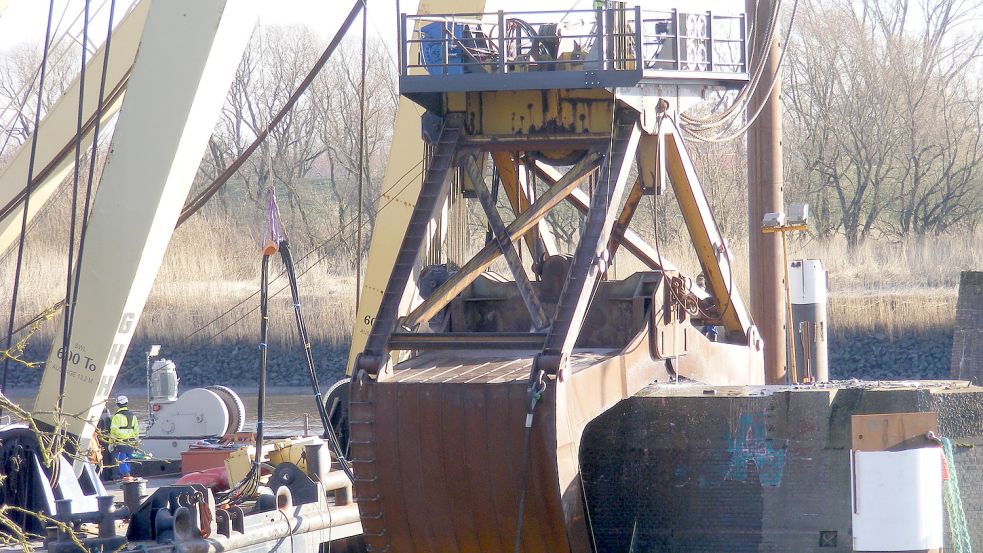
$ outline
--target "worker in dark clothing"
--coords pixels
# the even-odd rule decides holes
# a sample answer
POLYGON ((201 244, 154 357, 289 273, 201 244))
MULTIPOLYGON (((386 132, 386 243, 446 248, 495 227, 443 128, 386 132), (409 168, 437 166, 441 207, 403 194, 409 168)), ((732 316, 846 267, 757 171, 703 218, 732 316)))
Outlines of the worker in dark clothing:
POLYGON ((110 439, 111 425, 111 417, 108 407, 101 414, 97 429, 97 433, 102 455, 103 462, 101 466, 101 472, 100 477, 104 480, 115 480, 113 463, 108 461, 113 458, 111 447, 110 439))
POLYGON ((116 403, 118 408, 111 420, 110 436, 113 447, 114 456, 117 461, 119 474, 123 480, 129 480, 131 471, 129 460, 139 445, 139 421, 128 409, 128 399, 124 394, 117 397, 116 403))

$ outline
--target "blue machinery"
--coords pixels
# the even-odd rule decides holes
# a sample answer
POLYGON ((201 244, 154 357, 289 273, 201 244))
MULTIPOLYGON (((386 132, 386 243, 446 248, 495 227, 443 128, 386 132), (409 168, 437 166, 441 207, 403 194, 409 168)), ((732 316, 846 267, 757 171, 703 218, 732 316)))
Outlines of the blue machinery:
POLYGON ((414 15, 401 14, 400 19, 400 91, 412 98, 424 93, 480 90, 498 90, 632 86, 641 82, 670 82, 680 84, 717 84, 726 86, 748 81, 745 14, 722 15, 707 11, 690 13, 674 10, 645 10, 636 6, 600 10, 540 11, 414 15), (420 45, 419 59, 408 59, 413 45, 420 45))

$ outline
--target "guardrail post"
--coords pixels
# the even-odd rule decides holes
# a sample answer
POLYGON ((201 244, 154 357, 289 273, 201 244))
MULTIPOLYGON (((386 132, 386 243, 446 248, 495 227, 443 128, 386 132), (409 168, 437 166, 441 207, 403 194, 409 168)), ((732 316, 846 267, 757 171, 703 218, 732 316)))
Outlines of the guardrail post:
POLYGON ((677 71, 682 69, 682 59, 680 29, 679 23, 680 19, 678 10, 674 8, 672 11, 672 19, 675 47, 674 46, 675 68, 677 71))
POLYGON ((507 68, 506 59, 507 55, 505 39, 505 24, 504 11, 499 9, 498 14, 498 34, 499 56, 499 72, 503 74, 507 72, 507 68))
POLYGON ((747 24, 746 22, 747 14, 743 12, 740 17, 740 41, 741 39, 740 47, 741 53, 742 73, 749 73, 748 52, 748 45, 747 24))
POLYGON ((408 38, 406 34, 407 15, 403 12, 400 16, 399 28, 400 32, 400 45, 398 50, 400 74, 404 76, 408 75, 407 60, 408 56, 407 49, 408 38))
POLYGON ((595 47, 598 53, 598 68, 602 70, 606 69, 605 61, 606 59, 605 53, 604 26, 604 22, 603 9, 598 7, 595 11, 595 47))
POLYGON ((635 13, 635 27, 634 31, 635 37, 635 70, 640 72, 644 71, 644 66, 642 48, 643 35, 642 30, 643 23, 640 5, 636 5, 634 9, 635 13))
POLYGON ((453 37, 453 27, 448 30, 448 25, 454 26, 453 23, 445 22, 443 32, 441 37, 443 49, 443 58, 442 75, 449 75, 449 66, 450 62, 449 53, 450 40, 448 33, 453 37))
POLYGON ((707 62, 706 71, 713 71, 713 46, 714 44, 712 27, 713 21, 712 11, 709 10, 706 12, 707 16, 707 62))

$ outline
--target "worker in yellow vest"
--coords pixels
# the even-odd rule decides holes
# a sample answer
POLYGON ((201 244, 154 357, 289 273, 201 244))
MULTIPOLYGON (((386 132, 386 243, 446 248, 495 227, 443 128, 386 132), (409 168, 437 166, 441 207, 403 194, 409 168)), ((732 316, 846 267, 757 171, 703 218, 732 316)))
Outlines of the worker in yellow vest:
POLYGON ((136 416, 131 413, 128 408, 128 398, 124 395, 119 395, 116 400, 117 410, 111 420, 110 433, 114 456, 117 461, 119 473, 122 479, 126 480, 130 478, 131 468, 128 461, 132 457, 135 450, 139 445, 139 422, 136 416))

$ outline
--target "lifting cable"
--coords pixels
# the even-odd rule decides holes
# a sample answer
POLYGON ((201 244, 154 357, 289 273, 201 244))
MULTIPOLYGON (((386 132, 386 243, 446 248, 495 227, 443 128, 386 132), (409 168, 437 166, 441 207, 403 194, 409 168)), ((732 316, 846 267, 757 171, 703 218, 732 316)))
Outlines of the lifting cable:
POLYGON ((0 379, 0 393, 6 390, 6 384, 10 358, 6 351, 10 349, 12 337, 25 245, 30 199, 30 194, 32 190, 34 167, 35 163, 42 106, 46 73, 51 40, 51 30, 54 7, 54 0, 49 0, 49 5, 44 46, 42 57, 33 132, 31 142, 26 191, 24 201, 20 235, 19 237, 7 331, 7 337, 4 349, 4 356, 3 373, 0 379))
MULTIPOLYGON (((69 227, 65 298, 66 309, 63 318, 63 326, 59 380, 59 392, 57 398, 55 417, 61 417, 67 375, 68 361, 71 356, 71 326, 75 305, 75 299, 73 293, 73 267, 75 263, 75 241, 78 213, 79 178, 81 165, 85 92, 86 68, 90 4, 90 0, 84 0, 81 60, 75 142, 75 149, 69 227)), ((94 158, 89 165, 94 165, 94 158)))
MULTIPOLYGON (((267 219, 267 228, 265 232, 264 259, 273 253, 279 251, 288 279, 293 305, 296 326, 304 351, 306 365, 314 399, 323 429, 323 437, 327 439, 336 459, 349 478, 354 481, 352 470, 328 417, 319 384, 308 331, 302 314, 296 273, 290 253, 288 240, 282 224, 276 200, 275 190, 271 187, 268 194, 267 219)), ((268 263, 264 263, 264 270, 261 295, 266 298, 261 303, 261 317, 264 321, 263 332, 268 318, 267 308, 268 298, 268 263)), ((263 333, 262 340, 262 363, 264 367, 267 338, 263 333)), ((265 367, 261 378, 265 379, 265 367)), ((261 387, 266 385, 261 380, 261 387)))
POLYGON ((78 259, 75 270, 74 279, 71 295, 71 308, 67 310, 67 314, 70 319, 69 328, 69 334, 62 344, 67 344, 74 326, 75 314, 75 299, 78 293, 80 277, 84 257, 83 256, 87 236, 95 169, 98 157, 98 147, 101 128, 101 122, 105 106, 106 85, 111 46, 116 0, 111 0, 104 49, 96 111, 94 117, 94 124, 92 144, 89 160, 85 198, 82 213, 82 219, 78 251, 78 259))
POLYGON ((361 284, 362 232, 363 201, 365 169, 365 97, 366 75, 366 49, 368 13, 366 0, 362 0, 363 7, 362 20, 360 93, 360 111, 358 161, 358 195, 356 237, 356 276, 355 299, 355 312, 359 312, 360 304, 361 284))

